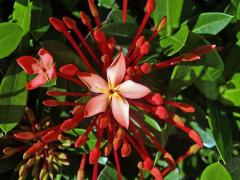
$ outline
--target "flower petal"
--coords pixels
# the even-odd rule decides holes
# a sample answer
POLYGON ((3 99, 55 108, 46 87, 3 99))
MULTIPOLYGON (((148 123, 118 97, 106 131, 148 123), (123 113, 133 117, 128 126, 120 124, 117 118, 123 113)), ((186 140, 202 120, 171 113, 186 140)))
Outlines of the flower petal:
POLYGON ((39 87, 43 85, 47 82, 47 79, 44 73, 41 73, 38 75, 33 79, 29 81, 26 85, 26 89, 28 90, 32 90, 39 87))
POLYGON ((126 69, 126 65, 124 56, 122 52, 121 51, 118 57, 117 57, 109 67, 107 70, 107 75, 109 83, 114 87, 121 83, 123 80, 125 75, 126 69))
POLYGON ((89 73, 85 72, 81 72, 77 74, 79 75, 78 76, 80 80, 84 82, 90 91, 97 93, 103 93, 104 90, 108 88, 107 82, 101 77, 96 74, 89 73))
POLYGON ((55 64, 54 64, 49 67, 51 68, 48 68, 46 72, 48 76, 49 79, 52 80, 56 77, 56 73, 55 64))
POLYGON ((151 92, 150 89, 145 86, 134 82, 130 80, 129 80, 127 81, 126 81, 122 83, 118 86, 118 91, 119 89, 120 94, 126 98, 133 99, 138 99, 143 97, 147 95, 151 92))
POLYGON ((45 67, 47 68, 49 65, 50 67, 53 62, 53 58, 52 55, 46 50, 47 49, 41 48, 38 53, 38 55, 39 55, 44 67, 45 67))
POLYGON ((113 115, 117 122, 124 127, 128 129, 129 123, 129 105, 127 101, 120 96, 118 95, 113 95, 112 97, 112 101, 111 106, 113 115))
POLYGON ((19 58, 18 57, 17 62, 23 69, 27 74, 36 74, 40 73, 42 69, 41 70, 41 66, 38 60, 33 57, 29 56, 24 56, 19 58))
POLYGON ((109 96, 106 94, 102 94, 98 95, 90 99, 86 105, 86 106, 84 110, 84 117, 90 117, 102 112, 105 112, 108 106, 109 102, 109 96))

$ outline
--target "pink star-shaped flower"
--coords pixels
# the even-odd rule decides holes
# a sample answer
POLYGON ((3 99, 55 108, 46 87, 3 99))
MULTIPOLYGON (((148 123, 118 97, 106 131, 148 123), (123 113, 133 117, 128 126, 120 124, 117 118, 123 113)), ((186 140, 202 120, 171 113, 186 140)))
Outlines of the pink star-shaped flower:
POLYGON ((17 62, 23 69, 27 74, 37 74, 37 76, 33 79, 29 81, 26 85, 26 90, 31 90, 39 87, 43 85, 49 81, 54 79, 56 76, 55 64, 53 62, 53 58, 49 52, 45 49, 43 48, 39 50, 38 54, 40 58, 39 60, 38 60, 33 57, 29 56, 24 56, 17 59, 17 62))
POLYGON ((84 113, 84 117, 90 117, 102 112, 105 112, 109 104, 111 105, 112 113, 117 122, 123 126, 123 127, 128 128, 129 124, 129 105, 126 99, 138 99, 144 97, 150 93, 150 89, 142 85, 129 80, 122 82, 124 78, 126 70, 125 58, 122 51, 117 58, 112 63, 107 70, 107 77, 108 81, 106 82, 103 78, 96 74, 84 72, 78 73, 78 76, 82 82, 83 81, 91 92, 98 93, 98 95, 90 99, 85 108, 84 113))

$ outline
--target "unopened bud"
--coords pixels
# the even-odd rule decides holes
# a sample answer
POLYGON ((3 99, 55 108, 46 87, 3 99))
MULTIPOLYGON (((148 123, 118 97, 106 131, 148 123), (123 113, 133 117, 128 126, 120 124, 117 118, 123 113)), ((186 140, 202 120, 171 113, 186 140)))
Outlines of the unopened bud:
POLYGON ((34 164, 35 160, 35 158, 32 158, 27 161, 27 166, 30 167, 34 164))
POLYGON ((14 133, 14 136, 19 139, 28 140, 33 140, 31 139, 35 138, 35 134, 34 133, 30 131, 28 131, 24 132, 14 133))
POLYGON ((50 23, 57 31, 62 32, 66 32, 67 30, 63 22, 60 20, 56 18, 52 17, 50 17, 49 20, 50 23))
POLYGON ((113 142, 113 146, 114 150, 118 150, 121 144, 121 140, 117 139, 119 138, 114 138, 113 142))
POLYGON ((71 29, 71 30, 76 28, 77 26, 75 20, 72 19, 68 17, 64 16, 63 19, 64 22, 69 29, 71 29))
POLYGON ((192 130, 190 130, 188 134, 191 139, 196 142, 199 147, 202 148, 203 146, 203 142, 200 136, 196 131, 192 130))
POLYGON ((169 114, 166 108, 162 106, 158 106, 155 111, 155 114, 161 119, 167 119, 169 116, 169 114))
POLYGON ((84 12, 80 12, 80 18, 83 24, 88 26, 89 25, 91 24, 91 20, 90 19, 84 12))
POLYGON ((106 157, 110 155, 109 154, 111 153, 113 147, 112 143, 107 143, 107 144, 104 149, 104 154, 106 157))
POLYGON ((175 162, 171 154, 170 154, 166 152, 164 155, 164 158, 169 165, 173 168, 175 167, 175 162))
POLYGON ((167 20, 167 16, 163 16, 160 22, 157 27, 157 31, 159 32, 166 26, 167 20))
POLYGON ((82 136, 79 136, 75 143, 75 146, 76 148, 81 146, 84 145, 87 141, 87 137, 84 135, 80 135, 82 136))
POLYGON ((149 157, 145 159, 143 163, 145 169, 149 170, 150 172, 153 167, 153 162, 149 157))
POLYGON ((130 155, 131 151, 131 145, 125 142, 125 144, 124 142, 121 148, 121 153, 122 157, 126 157, 130 155))
POLYGON ((101 42, 106 41, 106 37, 104 32, 101 30, 96 30, 94 33, 94 37, 97 42, 101 42))
POLYGON ((145 64, 142 64, 140 68, 141 68, 141 70, 144 74, 148 74, 151 70, 152 69, 151 64, 147 63, 143 63, 145 64))
POLYGON ((99 17, 99 13, 97 8, 96 5, 95 5, 93 0, 88 0, 90 10, 94 18, 95 17, 99 17))
POLYGON ((200 148, 198 144, 195 144, 193 145, 189 148, 188 152, 191 156, 191 154, 195 154, 201 147, 200 148))
POLYGON ((66 64, 68 65, 65 65, 60 68, 60 72, 65 75, 70 76, 75 76, 79 71, 79 70, 75 65, 71 64, 66 64))
POLYGON ((149 53, 151 46, 149 42, 147 40, 142 46, 140 50, 140 53, 143 55, 147 55, 149 53))
POLYGON ((146 40, 144 36, 140 36, 136 42, 136 47, 140 49, 146 40))
POLYGON ((100 156, 100 152, 99 148, 95 147, 94 146, 93 150, 90 151, 89 162, 89 164, 93 164, 97 163, 98 160, 100 156))
POLYGON ((155 0, 148 0, 146 6, 146 12, 150 14, 154 11, 155 7, 155 0))
POLYGON ((154 105, 158 105, 159 106, 163 104, 164 102, 162 95, 158 93, 154 93, 154 94, 151 99, 154 104, 154 105))
POLYGON ((44 168, 42 169, 41 170, 39 175, 39 179, 42 180, 44 179, 44 177, 47 173, 47 172, 46 168, 44 168))

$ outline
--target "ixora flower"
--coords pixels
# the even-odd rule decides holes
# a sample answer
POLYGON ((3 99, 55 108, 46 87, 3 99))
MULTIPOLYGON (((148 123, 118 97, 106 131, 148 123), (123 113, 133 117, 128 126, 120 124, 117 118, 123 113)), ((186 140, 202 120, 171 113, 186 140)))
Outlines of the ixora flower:
MULTIPOLYGON (((186 113, 191 113, 195 111, 194 107, 188 104, 165 99, 159 92, 154 92, 154 88, 145 86, 142 77, 147 76, 154 69, 160 69, 170 67, 184 61, 190 62, 200 60, 201 56, 216 49, 216 45, 210 45, 198 47, 190 52, 181 55, 168 60, 155 63, 141 63, 142 58, 150 53, 151 43, 153 40, 165 26, 167 18, 163 17, 157 26, 153 31, 151 36, 145 37, 142 33, 151 15, 155 8, 154 0, 148 0, 146 4, 146 11, 143 19, 130 46, 119 48, 115 37, 107 37, 103 30, 99 12, 93 0, 88 0, 90 10, 97 27, 93 27, 90 18, 83 12, 80 13, 80 18, 82 22, 88 29, 95 42, 99 52, 100 56, 98 56, 85 39, 74 20, 66 16, 62 20, 52 17, 48 19, 55 29, 64 35, 84 63, 88 71, 83 72, 75 64, 67 64, 61 67, 56 76, 67 80, 79 85, 79 92, 64 92, 56 90, 49 90, 46 94, 53 97, 62 96, 87 97, 88 102, 80 102, 77 100, 73 102, 63 102, 53 99, 46 100, 42 103, 47 106, 57 107, 58 106, 72 106, 72 112, 73 116, 52 129, 49 129, 47 133, 42 135, 41 140, 46 144, 57 141, 59 136, 65 132, 80 126, 82 121, 86 120, 89 124, 85 132, 76 139, 74 146, 78 148, 82 146, 87 142, 89 133, 93 130, 96 134, 97 140, 95 145, 89 154, 89 163, 94 165, 92 179, 97 179, 98 175, 98 160, 102 153, 108 157, 112 151, 115 162, 118 175, 118 179, 122 179, 121 170, 119 159, 119 150, 122 157, 124 158, 130 155, 133 147, 139 155, 141 159, 137 165, 139 169, 139 178, 143 179, 142 171, 147 170, 153 175, 155 179, 162 179, 170 171, 174 169, 176 164, 197 151, 203 144, 202 140, 198 133, 187 126, 179 115, 168 110, 168 107, 176 108, 186 113), (171 124, 184 132, 193 141, 193 145, 181 156, 175 159, 165 150, 152 132, 148 129, 145 121, 138 115, 146 113, 157 121, 162 121, 171 124), (163 160, 167 161, 168 167, 159 167, 154 163, 153 158, 149 153, 147 148, 142 139, 142 133, 150 140, 157 150, 161 152, 163 160), (82 46, 79 46, 77 42, 73 37, 70 31, 81 41, 82 46), (106 142, 103 152, 100 145, 104 138, 106 142), (95 63, 97 68, 93 68, 92 63, 95 63), (127 50, 126 54, 123 53, 123 48, 127 50), (83 47, 86 51, 82 51, 83 47)), ((28 74, 39 74, 33 83, 29 82, 31 89, 37 88, 53 78, 55 73, 54 66, 51 55, 44 50, 46 57, 40 53, 41 60, 38 61, 31 57, 26 58, 22 57, 18 62, 28 74), (35 71, 35 63, 38 68, 35 71), (40 65, 43 61, 44 65, 40 65)), ((78 173, 78 179, 83 179, 86 160, 88 154, 83 154, 78 173)), ((122 22, 124 27, 127 20, 127 12, 128 0, 123 0, 122 22)))

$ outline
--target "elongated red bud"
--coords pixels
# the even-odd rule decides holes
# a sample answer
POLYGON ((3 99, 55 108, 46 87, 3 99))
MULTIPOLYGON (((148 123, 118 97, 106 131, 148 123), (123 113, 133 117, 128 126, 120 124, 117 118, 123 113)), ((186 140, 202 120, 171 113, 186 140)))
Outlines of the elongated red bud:
POLYGON ((67 27, 72 30, 76 28, 77 27, 76 22, 76 21, 68 17, 64 16, 63 19, 64 22, 67 27))
POLYGON ((148 74, 151 70, 152 68, 151 64, 147 63, 143 63, 145 64, 142 64, 140 68, 141 68, 141 70, 144 74, 148 74))
POLYGON ((30 131, 28 131, 24 132, 14 133, 14 136, 19 139, 27 140, 31 140, 35 138, 35 134, 34 133, 30 131))
POLYGON ((167 119, 169 116, 169 114, 166 108, 162 106, 158 106, 155 111, 155 114, 161 119, 167 119))
POLYGON ((93 0, 88 0, 90 10, 94 18, 95 17, 99 17, 99 13, 97 8, 96 5, 95 5, 93 0))
POLYGON ((100 156, 100 152, 99 148, 95 147, 90 151, 89 162, 89 164, 93 164, 97 163, 98 160, 100 156))
POLYGON ((153 167, 151 171, 150 171, 152 175, 155 179, 156 180, 163 180, 163 177, 161 172, 157 167, 153 167))
POLYGON ((175 167, 175 162, 171 154, 170 154, 166 152, 164 155, 164 158, 169 165, 173 168, 175 167))
POLYGON ((125 130, 123 128, 119 128, 117 131, 117 138, 118 140, 122 140, 123 139, 125 134, 125 130))
POLYGON ((201 59, 202 58, 198 55, 193 53, 185 53, 187 54, 183 54, 181 57, 181 60, 185 62, 189 62, 194 61, 201 59))
POLYGON ((57 31, 62 32, 66 32, 67 30, 63 22, 60 20, 56 18, 52 17, 50 17, 49 20, 50 23, 57 31))
POLYGON ((79 71, 79 70, 75 65, 71 64, 66 64, 68 65, 65 65, 60 68, 60 72, 63 74, 67 75, 68 76, 75 76, 79 71))
POLYGON ((48 143, 53 141, 58 140, 58 137, 60 133, 60 131, 51 131, 49 132, 41 138, 44 143, 48 143))
POLYGON ((184 103, 180 103, 179 109, 180 109, 185 112, 190 113, 195 112, 195 108, 192 106, 188 104, 184 103))
POLYGON ((126 157, 130 155, 131 151, 131 145, 125 142, 124 142, 121 148, 121 155, 122 157, 126 157))
POLYGON ((136 42, 136 47, 140 49, 146 40, 144 36, 140 36, 136 42))
POLYGON ((19 147, 7 147, 3 149, 3 153, 6 155, 10 156, 14 154, 24 150, 25 149, 27 148, 25 146, 21 146, 19 147))
POLYGON ((175 113, 172 119, 173 119, 173 120, 176 124, 177 125, 180 127, 183 127, 184 129, 185 125, 185 124, 180 117, 176 114, 175 113))
POLYGON ((150 14, 155 10, 155 0, 148 0, 146 6, 146 12, 150 14))
POLYGON ((113 143, 113 147, 115 151, 116 149, 116 151, 120 148, 121 144, 121 140, 120 140, 116 138, 114 138, 113 143))
POLYGON ((52 99, 48 100, 44 100, 43 102, 43 105, 53 107, 55 107, 59 105, 59 102, 57 100, 53 100, 52 99))
POLYGON ((159 105, 159 106, 163 104, 164 102, 162 95, 158 93, 154 93, 154 94, 151 99, 154 104, 155 105, 159 105))
POLYGON ((153 167, 153 161, 148 157, 144 160, 143 164, 145 169, 149 170, 150 172, 153 167))
POLYGON ((109 154, 111 153, 113 147, 112 143, 108 143, 105 147, 104 150, 104 154, 106 157, 110 155, 109 154))
POLYGON ((57 90, 50 90, 48 91, 47 92, 48 97, 49 96, 54 96, 52 97, 59 96, 63 96, 64 94, 65 93, 57 90))
POLYGON ((83 24, 87 26, 90 25, 91 25, 91 21, 89 17, 83 12, 80 12, 80 18, 83 24))
POLYGON ((143 55, 147 55, 149 53, 151 46, 149 42, 147 40, 142 46, 140 50, 140 53, 143 55))
POLYGON ((97 42, 101 42, 106 41, 106 37, 104 32, 100 30, 96 30, 94 33, 94 37, 97 42))
POLYGON ((166 26, 167 20, 167 16, 163 16, 160 22, 157 27, 157 31, 159 32, 166 26))
POLYGON ((207 45, 205 46, 201 46, 197 48, 194 50, 193 49, 193 53, 200 55, 206 54, 214 50, 216 50, 216 45, 207 45))
POLYGON ((83 145, 87 142, 87 137, 84 135, 80 135, 82 136, 79 136, 75 143, 75 147, 77 148, 82 146, 83 145))
POLYGON ((195 144, 193 145, 189 148, 188 153, 190 155, 195 154, 201 147, 200 148, 198 144, 195 144))
POLYGON ((33 154, 37 152, 43 148, 45 144, 42 142, 40 141, 34 144, 24 153, 23 158, 23 159, 27 159, 33 154))
POLYGON ((201 137, 200 136, 196 131, 192 130, 191 131, 190 130, 188 134, 191 139, 193 139, 193 141, 195 141, 201 149, 203 147, 203 143, 201 137))
POLYGON ((66 131, 76 128, 79 124, 79 121, 75 119, 77 118, 71 118, 66 120, 65 120, 60 127, 61 130, 66 131))

